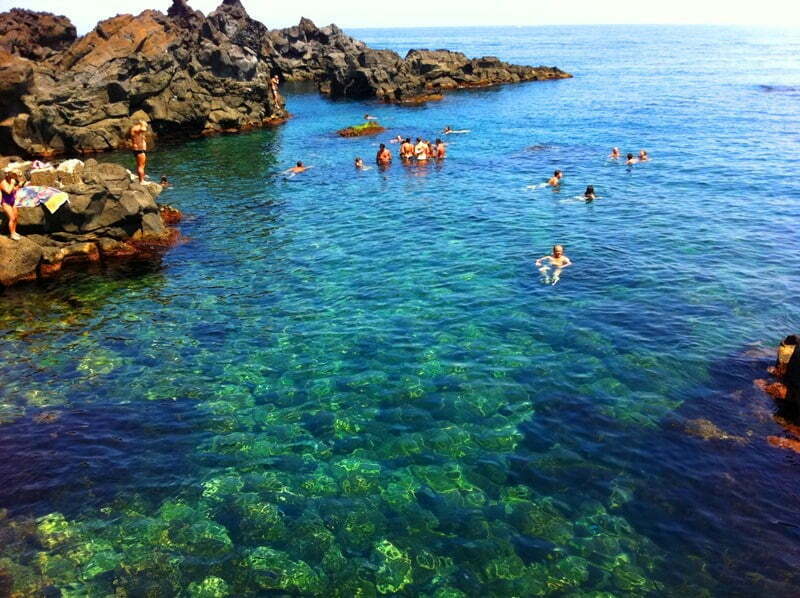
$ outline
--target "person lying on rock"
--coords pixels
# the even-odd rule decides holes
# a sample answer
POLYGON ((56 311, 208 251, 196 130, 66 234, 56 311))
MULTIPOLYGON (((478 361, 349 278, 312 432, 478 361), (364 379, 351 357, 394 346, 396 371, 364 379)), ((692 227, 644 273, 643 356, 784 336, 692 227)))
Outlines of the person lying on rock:
POLYGON ((146 121, 140 119, 131 129, 129 135, 132 149, 136 162, 136 170, 140 183, 144 183, 145 173, 147 144, 146 135, 148 128, 146 121))
POLYGON ((11 239, 17 241, 22 238, 16 231, 18 216, 18 209, 15 204, 17 190, 21 188, 25 183, 20 183, 20 179, 18 175, 11 171, 6 171, 3 179, 0 183, 0 188, 2 208, 8 219, 8 226, 11 239))

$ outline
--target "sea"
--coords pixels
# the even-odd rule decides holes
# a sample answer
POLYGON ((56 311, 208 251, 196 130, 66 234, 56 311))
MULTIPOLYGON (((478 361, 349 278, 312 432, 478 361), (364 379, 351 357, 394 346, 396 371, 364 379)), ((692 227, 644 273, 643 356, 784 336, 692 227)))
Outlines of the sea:
MULTIPOLYGON (((77 271, 53 281, 7 289, 0 301, 0 596, 359 596, 485 597, 794 596, 800 595, 800 456, 768 441, 800 432, 757 387, 785 334, 800 332, 800 29, 715 26, 561 26, 551 27, 376 29, 347 31, 377 49, 445 48, 522 64, 558 66, 575 78, 451 92, 440 101, 413 108, 367 101, 330 101, 306 85, 283 86, 291 119, 279 128, 159 145, 149 156, 150 177, 167 176, 173 185, 159 199, 182 210, 182 241, 157 264, 77 271), (375 151, 396 135, 445 140, 448 158, 428 165, 374 166, 375 151), (534 264, 559 243, 572 262, 556 284, 534 264), (369 113, 388 129, 377 137, 342 139, 335 131, 362 122, 369 113), (651 158, 632 167, 607 158, 612 147, 651 158), (542 187, 556 168, 565 174, 559 189, 542 187), (294 177, 284 172, 299 160, 313 168, 294 177), (599 197, 588 204, 581 196, 589 184, 599 197), (440 135, 446 125, 468 133, 440 135), (354 170, 357 155, 372 168, 354 170)), ((127 153, 102 158, 134 167, 127 153)))

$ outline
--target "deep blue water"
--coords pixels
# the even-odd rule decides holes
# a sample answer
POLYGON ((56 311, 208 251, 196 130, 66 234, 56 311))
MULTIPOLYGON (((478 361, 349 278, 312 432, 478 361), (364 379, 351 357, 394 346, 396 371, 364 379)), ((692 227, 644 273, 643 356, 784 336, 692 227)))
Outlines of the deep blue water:
POLYGON ((753 388, 783 334, 799 331, 800 112, 800 30, 709 27, 605 27, 363 30, 349 32, 377 48, 447 48, 521 63, 555 65, 575 75, 573 79, 450 93, 443 101, 414 108, 359 102, 330 102, 299 87, 286 92, 292 119, 281 128, 162 146, 151 155, 151 175, 167 174, 176 186, 161 197, 183 210, 185 243, 167 254, 159 268, 80 275, 38 287, 12 289, 0 298, 2 343, 0 420, 0 568, 26 596, 52 585, 67 595, 105 596, 122 587, 131 596, 355 595, 460 596, 797 595, 799 591, 798 456, 769 446, 765 437, 784 434, 770 400, 753 388), (434 138, 445 124, 471 133, 447 136, 448 157, 442 164, 353 171, 354 155, 372 163, 379 142, 399 134, 434 138), (543 284, 533 262, 561 242, 574 263, 555 286, 543 284), (339 139, 333 131, 358 122, 367 111, 390 129, 378 139, 339 139), (605 159, 613 145, 630 152, 647 149, 652 161, 629 168, 605 159), (566 172, 561 190, 535 189, 556 167, 566 172), (298 159, 314 168, 290 179, 279 174, 298 159), (590 183, 601 197, 589 205, 578 198, 590 183))

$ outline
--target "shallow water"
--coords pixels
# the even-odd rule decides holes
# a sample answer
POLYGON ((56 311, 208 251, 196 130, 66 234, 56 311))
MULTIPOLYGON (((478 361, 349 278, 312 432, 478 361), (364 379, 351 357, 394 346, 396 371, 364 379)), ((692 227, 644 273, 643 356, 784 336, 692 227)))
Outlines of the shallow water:
POLYGON ((176 186, 161 197, 184 211, 187 240, 153 269, 75 276, 39 287, 13 289, 1 297, 0 486, 0 566, 24 595, 52 585, 67 595, 105 596, 120 587, 130 595, 244 596, 273 594, 475 596, 544 595, 798 595, 797 456, 769 447, 764 437, 781 433, 770 401, 752 388, 782 335, 798 329, 800 191, 796 183, 800 122, 800 31, 697 27, 358 30, 351 33, 380 48, 443 47, 530 64, 557 64, 576 78, 450 94, 441 102, 417 108, 328 101, 298 89, 287 95, 293 119, 279 129, 164 146, 151 154, 151 175, 167 174, 176 186), (448 138, 448 159, 440 164, 353 172, 354 155, 371 164, 379 142, 397 134, 433 137, 445 124, 473 132, 448 138), (542 285, 533 262, 558 241, 574 262, 556 286, 542 285), (369 111, 390 129, 379 139, 338 139, 333 131, 358 122, 369 111), (653 161, 630 168, 605 160, 614 144, 626 152, 646 148, 653 161), (556 167, 566 172, 561 191, 526 188, 544 181, 556 167), (702 439, 688 421, 710 419, 721 438, 702 439), (289 180, 279 173, 300 159, 314 168, 289 180), (590 204, 575 199, 589 183, 601 198, 590 204))

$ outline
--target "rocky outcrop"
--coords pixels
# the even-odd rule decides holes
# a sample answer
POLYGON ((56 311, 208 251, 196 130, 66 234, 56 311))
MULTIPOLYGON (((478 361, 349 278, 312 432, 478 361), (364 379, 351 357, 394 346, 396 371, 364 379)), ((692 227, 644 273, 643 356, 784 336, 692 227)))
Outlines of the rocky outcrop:
POLYGON ((0 142, 3 153, 22 153, 32 156, 47 156, 64 153, 90 153, 125 147, 128 130, 136 119, 149 120, 155 136, 187 136, 253 128, 285 118, 284 102, 271 83, 272 49, 266 42, 267 29, 249 17, 238 0, 227 0, 207 17, 190 9, 182 0, 176 0, 167 15, 149 10, 137 16, 121 15, 99 23, 96 28, 61 52, 38 62, 8 53, 0 54, 0 142))
MULTIPOLYGON (((115 164, 72 160, 57 168, 31 169, 31 163, 13 163, 8 168, 24 174, 32 183, 58 187, 69 194, 69 201, 52 214, 42 206, 19 208, 18 231, 23 235, 21 240, 14 241, 4 235, 0 236, 0 285, 7 286, 18 282, 51 277, 68 264, 102 262, 119 258, 153 258, 176 241, 177 232, 164 222, 176 223, 180 217, 176 210, 157 205, 156 200, 162 187, 154 183, 139 184, 127 169, 115 164)), ((3 231, 6 224, 3 217, 3 231)))
POLYGON ((511 65, 493 57, 470 59, 461 53, 444 50, 411 50, 404 59, 393 51, 372 49, 332 25, 320 28, 304 17, 296 27, 271 31, 249 16, 239 0, 226 0, 208 16, 194 10, 183 0, 174 0, 166 14, 148 9, 137 16, 121 15, 99 23, 93 31, 75 41, 73 26, 63 17, 17 10, 0 15, 2 38, 0 45, 0 153, 33 156, 92 153, 125 147, 128 131, 135 120, 149 120, 154 136, 188 136, 242 130, 281 122, 288 116, 276 82, 283 80, 315 80, 321 92, 335 98, 376 99, 389 102, 416 103, 440 98, 443 91, 516 82, 564 78, 571 76, 555 67, 531 67, 511 65))
POLYGON ((8 12, 0 14, 0 48, 13 55, 35 60, 42 60, 69 47, 77 38, 76 29, 67 17, 15 8, 8 12))
POLYGON ((303 18, 298 26, 270 32, 270 40, 278 55, 273 61, 283 78, 290 80, 313 80, 317 82, 321 92, 336 98, 377 99, 389 102, 414 103, 422 99, 439 99, 438 94, 444 91, 463 88, 480 87, 516 82, 568 78, 572 76, 555 67, 530 67, 507 64, 494 57, 470 59, 461 53, 444 50, 410 50, 404 59, 393 51, 371 49, 365 44, 346 35, 334 25, 318 29, 311 20, 303 18))
POLYGON ((358 137, 375 135, 384 132, 386 129, 380 125, 374 122, 368 122, 366 123, 345 128, 337 131, 337 135, 344 137, 358 137))

